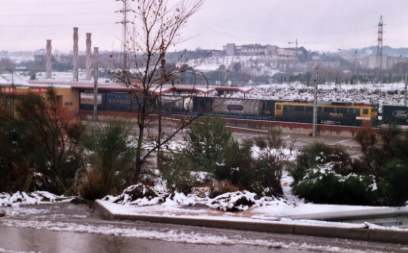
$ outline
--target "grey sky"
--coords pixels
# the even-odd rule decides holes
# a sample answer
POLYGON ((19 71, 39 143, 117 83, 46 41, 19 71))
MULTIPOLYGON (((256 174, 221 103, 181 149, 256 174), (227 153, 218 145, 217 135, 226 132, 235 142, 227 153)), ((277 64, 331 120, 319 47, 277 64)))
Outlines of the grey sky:
MULTIPOLYGON (((200 11, 195 15, 182 33, 183 42, 177 48, 219 48, 228 42, 274 44, 281 46, 287 46, 289 41, 297 39, 308 48, 323 50, 336 50, 340 48, 362 47, 376 44, 376 33, 379 16, 383 14, 386 25, 385 30, 385 44, 397 47, 408 47, 408 0, 207 0, 200 11)), ((113 11, 121 6, 114 0, 0 0, 0 50, 28 50, 42 48, 45 44, 45 39, 50 38, 54 40, 54 48, 63 51, 67 51, 71 48, 72 26, 79 26, 83 43, 85 32, 92 32, 94 36, 94 43, 106 50, 120 49, 121 29, 115 22, 121 18, 113 11)))

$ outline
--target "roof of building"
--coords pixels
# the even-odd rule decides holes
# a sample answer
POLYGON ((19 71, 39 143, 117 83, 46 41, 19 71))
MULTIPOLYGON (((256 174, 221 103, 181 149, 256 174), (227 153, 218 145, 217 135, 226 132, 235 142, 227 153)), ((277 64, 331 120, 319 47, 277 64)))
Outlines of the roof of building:
POLYGON ((28 85, 28 83, 26 79, 16 73, 14 73, 14 77, 11 73, 3 73, 1 74, 0 75, 0 85, 11 85, 12 83, 17 86, 28 85))

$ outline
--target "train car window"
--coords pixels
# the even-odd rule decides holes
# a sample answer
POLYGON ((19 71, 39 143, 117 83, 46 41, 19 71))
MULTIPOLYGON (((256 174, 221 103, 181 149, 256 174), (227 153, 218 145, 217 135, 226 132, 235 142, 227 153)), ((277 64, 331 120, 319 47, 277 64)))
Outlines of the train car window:
POLYGON ((308 112, 312 112, 313 111, 313 107, 308 106, 308 108, 307 106, 305 111, 308 112))
POLYGON ((369 109, 365 108, 364 110, 363 108, 363 114, 365 115, 369 114, 369 109))
POLYGON ((276 107, 277 110, 282 110, 282 106, 278 104, 276 107))

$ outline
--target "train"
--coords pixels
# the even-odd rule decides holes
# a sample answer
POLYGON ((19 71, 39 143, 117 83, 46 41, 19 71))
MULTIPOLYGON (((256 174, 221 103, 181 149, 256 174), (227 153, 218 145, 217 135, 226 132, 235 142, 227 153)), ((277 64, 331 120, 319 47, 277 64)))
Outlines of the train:
MULTIPOLYGON (((169 115, 203 115, 252 120, 263 120, 287 122, 300 123, 312 123, 314 106, 312 102, 256 99, 231 98, 199 96, 187 96, 165 95, 161 97, 162 113, 169 115)), ((325 125, 353 126, 358 127, 376 127, 383 124, 408 125, 408 107, 403 106, 385 105, 380 105, 357 103, 319 102, 317 106, 317 123, 325 125)), ((127 92, 107 92, 98 94, 98 111, 123 112, 137 112, 139 104, 137 98, 133 97, 127 92)), ((80 110, 93 110, 93 101, 94 97, 93 93, 80 92, 80 110)))
MULTIPOLYGON (((255 99, 210 96, 172 95, 164 95, 160 97, 162 113, 166 115, 200 115, 217 116, 227 118, 302 123, 312 123, 314 106, 312 102, 296 100, 289 101, 281 100, 255 99)), ((377 127, 383 125, 393 125, 408 126, 408 106, 355 103, 319 102, 317 106, 317 123, 323 125, 330 125, 364 127, 377 127)), ((113 91, 108 89, 98 91, 97 98, 97 107, 99 112, 137 112, 141 102, 136 96, 127 90, 119 91, 113 91)), ((54 87, 62 106, 75 115, 80 111, 94 111, 94 95, 92 89, 73 89, 69 87, 54 87)), ((3 98, 13 94, 18 96, 30 93, 44 95, 49 87, 42 86, 34 87, 0 87, 0 93, 3 98)), ((152 96, 151 104, 158 105, 157 97, 152 96)))

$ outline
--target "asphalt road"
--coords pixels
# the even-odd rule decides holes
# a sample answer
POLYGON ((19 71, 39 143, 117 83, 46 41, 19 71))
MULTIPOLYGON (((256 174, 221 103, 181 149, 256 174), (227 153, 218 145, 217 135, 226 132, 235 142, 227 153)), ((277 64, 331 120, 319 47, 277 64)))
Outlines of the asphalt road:
POLYGON ((0 226, 0 246, 7 250, 18 252, 34 252, 53 253, 57 252, 64 253, 84 252, 91 253, 129 253, 133 252, 154 253, 171 253, 184 252, 197 253, 212 252, 225 253, 272 252, 305 252, 297 249, 280 249, 280 248, 239 245, 216 245, 200 244, 178 243, 161 240, 154 240, 134 238, 119 236, 104 235, 67 232, 57 232, 44 230, 26 229, 0 226))
POLYGON ((7 209, 7 216, 0 219, 0 252, 40 252, 49 253, 60 252, 64 253, 79 252, 101 253, 110 252, 158 252, 162 253, 209 252, 225 253, 232 252, 343 252, 351 253, 358 252, 408 252, 408 246, 336 239, 280 234, 273 234, 183 226, 159 224, 153 224, 142 222, 111 221, 103 220, 93 209, 83 205, 66 204, 62 205, 43 206, 7 209))

